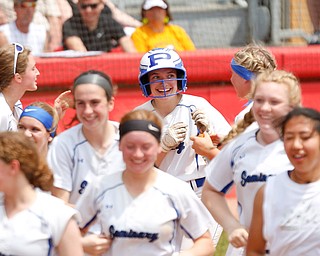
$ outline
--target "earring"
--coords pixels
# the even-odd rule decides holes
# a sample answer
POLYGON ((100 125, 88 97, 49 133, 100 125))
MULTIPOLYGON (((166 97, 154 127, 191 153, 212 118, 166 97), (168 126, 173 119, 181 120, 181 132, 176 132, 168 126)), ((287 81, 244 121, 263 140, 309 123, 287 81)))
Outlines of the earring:
POLYGON ((167 15, 164 19, 164 24, 168 24, 170 20, 168 16, 167 15))
POLYGON ((144 25, 148 24, 149 20, 146 18, 142 18, 142 22, 144 25))

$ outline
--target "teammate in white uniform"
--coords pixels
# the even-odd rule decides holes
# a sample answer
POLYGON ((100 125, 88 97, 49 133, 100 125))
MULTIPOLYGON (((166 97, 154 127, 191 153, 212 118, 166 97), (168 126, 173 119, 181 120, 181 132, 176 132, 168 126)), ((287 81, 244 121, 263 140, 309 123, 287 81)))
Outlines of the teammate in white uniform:
POLYGON ((258 192, 255 200, 253 217, 248 242, 247 251, 247 255, 264 255, 266 250, 266 245, 268 243, 269 255, 320 255, 320 245, 319 241, 320 229, 320 219, 319 215, 320 199, 320 112, 313 109, 303 108, 296 108, 289 113, 281 124, 281 133, 283 138, 285 150, 294 168, 268 180, 266 184, 258 192))
MULTIPOLYGON (((251 80, 257 76, 260 73, 267 70, 271 71, 277 69, 276 61, 271 52, 261 46, 253 44, 249 44, 235 53, 230 65, 232 74, 230 81, 236 92, 239 99, 248 101, 244 106, 246 107, 234 118, 234 124, 238 126, 233 126, 233 130, 221 141, 222 146, 232 139, 237 132, 234 129, 239 129, 241 123, 245 116, 250 110, 253 104, 253 100, 248 100, 250 96, 251 87, 251 80)), ((202 155, 211 160, 216 156, 216 150, 209 136, 205 133, 203 137, 193 137, 193 146, 192 146, 197 153, 202 155)), ((247 131, 257 128, 258 126, 255 121, 248 127, 241 127, 247 131)), ((245 118, 250 119, 251 114, 245 118)))
POLYGON ((83 255, 81 243, 81 236, 75 218, 77 213, 76 210, 68 206, 61 200, 54 197, 47 193, 41 191, 40 189, 47 191, 50 189, 53 183, 53 176, 47 164, 43 162, 43 158, 38 153, 35 144, 21 133, 15 132, 0 132, 0 190, 3 194, 0 197, 0 255, 34 256, 35 255, 52 255, 56 252, 64 256, 78 256, 83 255))
POLYGON ((164 127, 164 135, 161 143, 163 150, 160 160, 157 164, 160 169, 180 179, 190 183, 193 187, 195 191, 201 191, 205 175, 204 170, 206 163, 205 159, 197 155, 191 147, 192 143, 189 138, 207 130, 213 133, 225 135, 229 132, 230 126, 221 113, 216 110, 207 100, 197 96, 182 94, 187 88, 187 74, 180 57, 174 50, 166 48, 159 48, 147 52, 142 58, 140 62, 140 70, 139 79, 140 87, 145 97, 153 98, 135 109, 144 109, 154 111, 162 118, 164 127))
MULTIPOLYGON (((248 231, 251 220, 254 197, 257 191, 264 183, 268 177, 284 171, 291 167, 291 165, 284 151, 283 144, 279 137, 278 131, 273 125, 275 120, 284 116, 289 112, 292 107, 300 104, 301 98, 301 92, 299 84, 296 78, 290 73, 283 71, 274 71, 270 72, 260 73, 254 83, 253 97, 254 103, 252 109, 255 119, 259 125, 258 129, 249 131, 241 134, 224 147, 221 151, 209 164, 206 169, 207 177, 203 190, 202 199, 205 204, 213 216, 229 235, 230 245, 237 247, 241 247, 246 246, 248 231), (233 215, 229 209, 224 195, 234 183, 236 186, 240 220, 238 221, 233 215)), ((230 247, 227 255, 242 255, 244 249, 242 248, 236 252, 230 247)))
POLYGON ((56 134, 56 130, 59 119, 58 114, 52 106, 47 103, 43 102, 34 102, 25 108, 20 117, 18 125, 18 130, 23 131, 25 135, 33 141, 34 141, 38 149, 38 153, 42 155, 46 159, 49 145, 52 141, 56 134))
POLYGON ((16 43, 14 44, 5 46, 0 49, 0 61, 1 65, 0 74, 1 79, 0 82, 0 107, 1 111, 0 116, 0 131, 12 130, 13 131, 17 130, 17 126, 18 120, 23 108, 20 100, 26 91, 35 91, 37 88, 36 77, 40 74, 35 65, 35 60, 29 49, 24 48, 21 44, 16 43))
POLYGON ((119 146, 126 164, 126 169, 122 172, 102 177, 95 182, 78 202, 77 207, 82 214, 82 220, 79 227, 85 228, 97 215, 98 221, 101 222, 103 234, 110 238, 110 248, 105 255, 137 255, 141 256, 176 255, 204 255, 213 256, 214 248, 208 231, 212 217, 188 184, 156 168, 154 164, 158 154, 161 150, 160 144, 161 132, 161 119, 152 112, 144 110, 135 110, 125 115, 120 122, 120 141, 119 146), (179 254, 181 242, 182 232, 194 240, 194 245, 188 250, 179 254))
MULTIPOLYGON (((164 126, 164 133, 161 141, 162 151, 158 158, 156 165, 162 170, 188 183, 200 198, 205 178, 204 168, 208 161, 200 155, 196 154, 192 146, 191 136, 196 136, 207 132, 224 136, 229 132, 230 126, 221 113, 217 110, 205 99, 193 95, 181 94, 187 90, 187 72, 180 57, 174 50, 166 48, 157 48, 146 53, 141 59, 140 64, 139 85, 145 97, 153 98, 135 109, 144 109, 156 112, 162 118, 164 126)), ((223 230, 216 224, 212 229, 215 244, 217 244, 223 230)))
MULTIPOLYGON (((55 180, 52 194, 71 204, 75 204, 87 188, 92 183, 93 177, 124 170, 125 166, 122 159, 122 155, 118 147, 119 136, 118 131, 118 123, 109 121, 108 117, 114 106, 114 101, 112 85, 108 76, 101 72, 97 71, 89 71, 83 73, 75 79, 73 91, 77 116, 81 123, 67 130, 56 136, 50 146, 48 154, 48 162, 54 173, 55 180)), ((100 230, 91 229, 94 234, 100 230)))

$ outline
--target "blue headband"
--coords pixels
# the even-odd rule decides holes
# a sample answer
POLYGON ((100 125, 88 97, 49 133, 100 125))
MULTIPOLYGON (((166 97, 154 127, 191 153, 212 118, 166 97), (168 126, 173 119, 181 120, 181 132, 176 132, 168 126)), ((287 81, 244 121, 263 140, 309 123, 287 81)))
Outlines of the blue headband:
POLYGON ((157 140, 159 142, 160 142, 161 134, 161 130, 159 126, 152 122, 147 120, 130 120, 120 124, 119 128, 120 134, 120 140, 126 133, 134 131, 144 131, 149 133, 154 136, 157 140))
POLYGON ((250 80, 254 77, 254 73, 250 71, 244 67, 236 63, 234 59, 232 59, 231 63, 231 67, 233 71, 239 75, 241 77, 246 80, 250 80))
MULTIPOLYGON (((51 129, 52 131, 53 118, 48 112, 41 108, 36 106, 29 106, 25 108, 20 116, 20 119, 25 116, 34 118, 41 122, 49 133, 51 129)), ((55 136, 55 131, 54 131, 50 133, 50 136, 53 137, 55 136)))

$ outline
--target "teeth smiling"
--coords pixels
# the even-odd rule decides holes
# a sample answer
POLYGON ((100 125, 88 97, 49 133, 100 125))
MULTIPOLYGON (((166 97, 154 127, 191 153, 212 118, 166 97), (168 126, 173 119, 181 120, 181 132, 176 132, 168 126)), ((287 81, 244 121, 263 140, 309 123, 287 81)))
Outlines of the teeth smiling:
POLYGON ((163 91, 167 92, 170 91, 170 88, 164 90, 162 89, 158 89, 159 92, 165 92, 163 91))

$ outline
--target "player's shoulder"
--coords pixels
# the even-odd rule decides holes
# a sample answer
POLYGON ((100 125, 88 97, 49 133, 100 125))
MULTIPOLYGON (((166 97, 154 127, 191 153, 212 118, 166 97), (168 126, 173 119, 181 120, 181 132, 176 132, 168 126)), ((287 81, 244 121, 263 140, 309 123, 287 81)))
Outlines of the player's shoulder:
POLYGON ((253 141, 255 143, 259 143, 256 140, 256 133, 258 132, 259 128, 260 127, 254 127, 254 128, 247 131, 245 131, 238 135, 234 140, 236 145, 243 144, 249 141, 253 141))
POLYGON ((76 145, 83 143, 86 140, 82 132, 82 124, 78 124, 62 132, 55 137, 50 145, 50 149, 63 147, 64 148, 72 148, 76 145))
POLYGON ((147 110, 153 110, 153 107, 151 103, 151 100, 149 100, 136 107, 133 109, 136 110, 140 109, 147 110))
POLYGON ((206 99, 200 96, 193 95, 189 94, 182 94, 182 100, 191 101, 197 101, 194 103, 199 102, 209 102, 206 99))
POLYGON ((195 106, 197 109, 202 109, 213 108, 213 107, 208 100, 202 97, 194 95, 187 94, 183 94, 182 97, 181 102, 182 104, 191 105, 195 106))
POLYGON ((157 182, 155 186, 164 193, 175 197, 179 197, 187 194, 191 192, 194 193, 188 183, 178 178, 159 169, 156 169, 158 177, 157 182))
POLYGON ((71 140, 80 136, 78 135, 81 134, 82 124, 80 123, 76 125, 63 131, 56 136, 55 138, 66 139, 71 140))
POLYGON ((97 199, 100 198, 104 197, 105 194, 116 190, 124 185, 122 177, 123 171, 119 171, 114 173, 105 175, 97 176, 92 183, 91 192, 95 195, 97 199))
POLYGON ((119 172, 109 173, 111 174, 101 175, 96 177, 94 183, 96 184, 96 188, 100 190, 103 189, 108 189, 119 184, 119 183, 123 183, 122 177, 123 171, 117 171, 119 172))
POLYGON ((49 192, 45 192, 39 189, 35 189, 37 197, 36 202, 34 205, 34 208, 40 208, 43 210, 41 211, 51 212, 52 210, 55 211, 60 208, 65 208, 65 206, 67 206, 63 200, 54 196, 52 196, 49 192))

